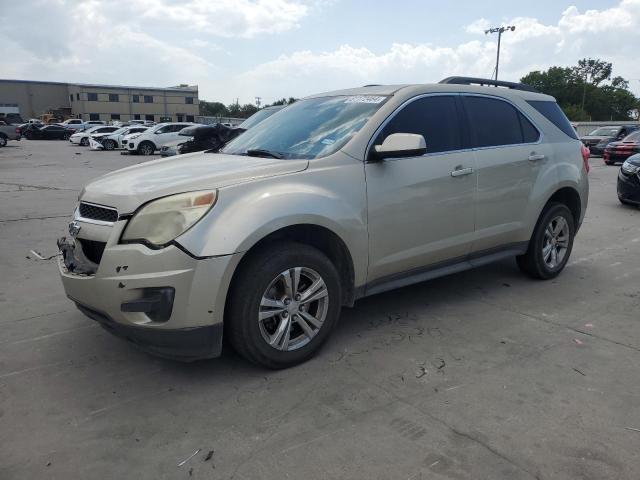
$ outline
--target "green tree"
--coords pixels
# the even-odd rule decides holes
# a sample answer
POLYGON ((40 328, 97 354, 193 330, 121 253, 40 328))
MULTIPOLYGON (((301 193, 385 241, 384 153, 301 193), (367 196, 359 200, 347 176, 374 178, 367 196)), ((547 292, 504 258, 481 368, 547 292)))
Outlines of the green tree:
POLYGON ((227 108, 223 103, 217 102, 210 102, 202 100, 199 103, 199 111, 200 115, 207 116, 228 116, 228 112, 227 108))

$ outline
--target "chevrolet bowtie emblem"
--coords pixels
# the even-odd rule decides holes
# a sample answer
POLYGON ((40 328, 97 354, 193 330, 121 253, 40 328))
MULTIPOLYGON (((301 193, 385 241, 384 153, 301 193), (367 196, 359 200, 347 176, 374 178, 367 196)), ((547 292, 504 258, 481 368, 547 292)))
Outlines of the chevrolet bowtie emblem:
POLYGON ((75 238, 79 233, 81 229, 81 225, 76 221, 72 221, 68 226, 68 230, 70 235, 75 238))

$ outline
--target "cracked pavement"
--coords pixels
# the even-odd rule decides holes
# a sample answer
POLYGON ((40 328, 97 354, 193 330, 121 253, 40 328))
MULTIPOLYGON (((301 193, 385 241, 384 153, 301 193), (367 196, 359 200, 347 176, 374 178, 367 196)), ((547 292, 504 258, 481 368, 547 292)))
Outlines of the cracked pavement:
POLYGON ((55 253, 55 239, 64 234, 79 191, 90 178, 143 160, 113 152, 97 152, 56 141, 22 141, 0 151, 0 479, 45 478, 178 478, 275 479, 290 478, 409 479, 640 479, 640 322, 640 210, 619 205, 615 191, 616 167, 605 167, 601 159, 591 158, 591 200, 567 270, 554 281, 540 282, 523 277, 511 260, 364 299, 352 309, 344 309, 340 324, 326 346, 314 360, 290 370, 272 372, 253 367, 228 350, 219 360, 182 364, 151 357, 107 333, 81 314, 64 296, 54 260, 38 261, 28 258, 31 248, 45 256, 55 253), (201 449, 181 467, 177 465, 201 449))

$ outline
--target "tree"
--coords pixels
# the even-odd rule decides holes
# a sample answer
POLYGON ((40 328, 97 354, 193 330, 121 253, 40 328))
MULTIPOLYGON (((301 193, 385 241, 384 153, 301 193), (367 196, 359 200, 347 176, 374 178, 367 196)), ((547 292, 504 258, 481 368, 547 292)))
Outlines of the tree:
POLYGON ((202 100, 199 103, 199 111, 200 115, 205 116, 228 116, 228 112, 227 107, 223 104, 219 102, 210 102, 202 100))
POLYGON ((296 102, 298 100, 297 99, 293 97, 289 97, 289 99, 283 98, 274 102, 273 103, 269 105, 264 105, 267 106, 276 106, 285 105, 285 106, 296 102))
POLYGON ((613 64, 596 59, 581 59, 577 66, 569 68, 563 67, 552 67, 545 71, 533 71, 522 78, 521 82, 531 85, 540 91, 554 97, 570 119, 575 121, 594 120, 632 120, 638 108, 639 101, 629 89, 629 83, 623 78, 618 76, 611 79, 613 64))

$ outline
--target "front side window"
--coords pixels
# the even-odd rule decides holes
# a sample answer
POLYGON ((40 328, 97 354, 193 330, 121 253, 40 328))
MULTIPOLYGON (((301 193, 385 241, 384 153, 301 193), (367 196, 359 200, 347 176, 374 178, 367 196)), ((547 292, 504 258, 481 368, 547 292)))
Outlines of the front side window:
POLYGON ((472 147, 478 148, 496 146, 512 145, 536 142, 539 135, 534 126, 512 105, 505 101, 493 98, 473 96, 464 96, 464 103, 472 133, 471 137, 472 147))
POLYGON ((417 99, 408 104, 398 112, 384 128, 376 139, 375 144, 380 146, 387 136, 396 133, 410 133, 422 135, 425 139, 428 153, 436 153, 462 149, 461 129, 455 97, 451 96, 430 96, 417 99))
POLYGON ((365 124, 388 98, 384 96, 368 96, 356 95, 313 98, 299 101, 282 110, 278 115, 273 115, 231 141, 222 151, 223 153, 241 155, 252 154, 251 151, 268 152, 267 155, 285 158, 299 158, 312 159, 327 156, 341 149, 365 124))

